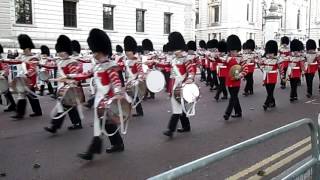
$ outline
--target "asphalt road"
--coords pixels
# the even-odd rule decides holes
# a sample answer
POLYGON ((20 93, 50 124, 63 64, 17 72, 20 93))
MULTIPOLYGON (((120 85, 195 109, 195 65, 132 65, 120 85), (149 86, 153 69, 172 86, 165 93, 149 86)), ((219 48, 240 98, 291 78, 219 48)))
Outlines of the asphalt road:
MULTIPOLYGON (((175 134, 172 140, 161 134, 166 128, 170 115, 171 108, 168 96, 164 93, 157 94, 155 100, 148 100, 143 102, 145 117, 133 118, 130 123, 128 133, 124 136, 125 148, 124 152, 112 154, 103 154, 96 156, 93 161, 87 162, 77 158, 76 154, 85 151, 93 135, 92 122, 93 110, 84 109, 85 117, 83 130, 68 131, 66 127, 71 124, 67 117, 62 129, 56 135, 52 135, 44 131, 43 127, 50 124, 50 112, 56 102, 48 97, 41 97, 41 103, 44 113, 43 117, 31 118, 27 117, 21 121, 12 121, 9 117, 13 114, 0 112, 0 173, 5 173, 6 177, 0 177, 0 179, 17 180, 41 179, 46 180, 62 180, 66 179, 85 180, 89 179, 132 180, 144 179, 230 146, 302 118, 307 117, 316 120, 319 112, 319 105, 320 101, 318 89, 318 77, 315 78, 314 96, 312 104, 305 96, 306 86, 304 80, 299 88, 299 101, 295 103, 289 103, 289 88, 283 90, 277 87, 275 93, 277 107, 271 111, 264 112, 262 106, 267 93, 261 83, 261 72, 256 71, 254 95, 247 97, 239 96, 243 111, 243 117, 239 119, 230 119, 227 123, 222 117, 228 101, 215 102, 213 98, 214 94, 204 84, 199 82, 202 96, 197 106, 196 116, 191 118, 192 132, 183 134, 175 134), (40 168, 33 168, 34 164, 39 164, 40 168)), ((185 177, 182 179, 223 179, 263 159, 268 157, 308 136, 308 128, 300 128, 294 131, 247 150, 185 177)), ((109 146, 107 139, 103 145, 109 146)))

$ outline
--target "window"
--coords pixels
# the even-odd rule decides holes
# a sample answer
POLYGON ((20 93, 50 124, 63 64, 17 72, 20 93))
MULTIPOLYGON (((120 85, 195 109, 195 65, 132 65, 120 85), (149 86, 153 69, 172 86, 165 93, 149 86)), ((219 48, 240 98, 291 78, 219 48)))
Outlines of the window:
POLYGON ((164 34, 169 34, 171 30, 171 15, 173 14, 169 13, 164 13, 164 34))
POLYGON ((77 13, 76 6, 77 2, 73 1, 65 1, 67 0, 63 1, 64 18, 64 26, 67 27, 77 27, 77 13))
POLYGON ((21 24, 32 24, 32 1, 30 0, 15 0, 15 7, 16 23, 21 24))
POLYGON ((219 23, 220 19, 220 9, 218 5, 213 5, 215 6, 210 6, 209 9, 209 21, 211 22, 209 22, 211 25, 217 23, 219 23))
POLYGON ((250 6, 251 5, 247 4, 247 21, 249 21, 249 18, 250 14, 249 16, 250 12, 250 6))
POLYGON ((112 30, 114 29, 113 24, 113 20, 114 6, 110 5, 104 5, 103 8, 103 28, 108 30, 112 30))
POLYGON ((300 10, 298 10, 297 17, 297 29, 300 29, 300 10))
POLYGON ((199 23, 199 8, 197 8, 196 11, 195 18, 196 16, 195 23, 197 26, 199 23))
POLYGON ((217 39, 219 42, 221 39, 221 33, 210 33, 212 34, 208 34, 208 40, 215 39, 217 39))
POLYGON ((139 32, 144 32, 144 20, 145 10, 139 9, 137 9, 136 12, 136 31, 139 32))

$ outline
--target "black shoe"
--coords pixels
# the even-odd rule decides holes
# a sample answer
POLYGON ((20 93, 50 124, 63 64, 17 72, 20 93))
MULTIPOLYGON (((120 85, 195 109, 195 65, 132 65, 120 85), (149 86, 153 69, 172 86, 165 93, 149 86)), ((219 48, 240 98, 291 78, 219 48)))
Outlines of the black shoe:
POLYGON ((191 130, 190 126, 189 128, 181 128, 177 129, 177 132, 182 133, 186 132, 190 132, 191 130))
POLYGON ((295 99, 294 98, 290 98, 290 102, 293 102, 295 99))
POLYGON ((143 116, 143 114, 134 114, 131 116, 136 117, 143 116))
POLYGON ((28 115, 31 117, 43 116, 42 115, 42 113, 34 113, 32 114, 28 115))
POLYGON ((213 91, 215 89, 212 87, 210 87, 210 91, 213 91))
POLYGON ((169 130, 163 132, 164 135, 169 137, 172 138, 173 136, 173 132, 169 130))
POLYGON ((10 117, 17 120, 19 120, 23 119, 23 116, 21 115, 15 115, 13 116, 10 117))
POLYGON ((242 114, 235 114, 230 116, 233 118, 238 118, 242 117, 242 114))
POLYGON ((276 107, 276 104, 275 103, 271 103, 270 106, 272 108, 276 107))
POLYGON ((250 95, 249 94, 248 92, 245 92, 241 95, 246 96, 250 95))
POLYGON ((85 160, 92 160, 94 155, 91 153, 79 153, 77 156, 82 159, 85 160))
POLYGON ((267 105, 263 105, 264 112, 265 111, 267 111, 268 106, 267 105))
POLYGON ((45 130, 53 134, 55 134, 57 131, 57 129, 50 127, 44 127, 44 131, 45 130))
POLYGON ((307 98, 311 98, 313 96, 311 94, 307 94, 306 96, 307 98))
POLYGON ((220 99, 225 100, 229 98, 226 96, 224 96, 220 99))
POLYGON ((4 112, 11 112, 16 110, 16 108, 12 108, 10 107, 6 109, 5 108, 4 112))
POLYGON ((229 118, 230 116, 226 114, 223 116, 224 120, 227 120, 225 121, 229 120, 229 118))
POLYGON ((253 95, 255 93, 253 91, 249 91, 249 95, 253 95))
POLYGON ((120 152, 124 151, 124 145, 122 144, 120 145, 114 145, 109 148, 106 149, 106 153, 109 153, 120 152))
POLYGON ((294 97, 294 100, 298 100, 298 97, 294 97))
POLYGON ((68 130, 75 130, 82 129, 82 125, 80 124, 75 125, 77 124, 75 124, 73 125, 68 127, 68 130))
POLYGON ((214 97, 214 98, 216 101, 217 103, 219 101, 219 97, 214 97))
POLYGON ((206 82, 206 86, 209 86, 209 82, 206 82))

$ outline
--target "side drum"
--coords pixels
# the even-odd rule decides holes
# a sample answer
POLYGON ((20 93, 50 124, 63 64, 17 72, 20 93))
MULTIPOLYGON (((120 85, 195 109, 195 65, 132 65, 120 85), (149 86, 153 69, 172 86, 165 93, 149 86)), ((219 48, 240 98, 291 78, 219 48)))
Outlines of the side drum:
POLYGON ((84 93, 81 87, 80 87, 73 85, 66 85, 62 87, 58 90, 58 96, 60 99, 63 105, 68 106, 75 106, 79 104, 77 103, 81 103, 85 102, 85 98, 84 93))

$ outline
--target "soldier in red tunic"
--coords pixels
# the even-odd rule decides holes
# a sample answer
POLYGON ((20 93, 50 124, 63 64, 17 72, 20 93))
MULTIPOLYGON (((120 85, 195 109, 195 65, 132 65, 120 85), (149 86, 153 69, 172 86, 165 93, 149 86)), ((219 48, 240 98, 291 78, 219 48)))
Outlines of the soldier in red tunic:
MULTIPOLYGON (((156 63, 153 61, 157 59, 157 57, 155 53, 154 52, 153 44, 151 40, 147 39, 144 39, 142 42, 143 56, 146 58, 147 62, 148 70, 153 70, 156 64, 156 63)), ((147 89, 146 99, 155 99, 155 93, 152 92, 147 89), (150 96, 147 95, 150 94, 150 96)), ((145 63, 144 61, 143 63, 145 63)))
POLYGON ((114 59, 117 64, 118 64, 119 68, 120 68, 118 72, 120 80, 121 80, 122 87, 126 86, 125 85, 125 80, 124 76, 125 68, 125 55, 123 53, 123 48, 119 45, 117 45, 116 48, 116 54, 114 55, 114 59))
POLYGON ((253 89, 254 81, 253 76, 255 68, 255 63, 257 59, 258 58, 256 53, 255 52, 255 44, 254 40, 250 39, 246 41, 244 46, 243 49, 243 59, 244 63, 246 63, 248 67, 248 72, 246 76, 245 75, 246 84, 243 95, 245 96, 252 95, 253 93, 253 89))
MULTIPOLYGON (((55 69, 56 66, 55 63, 51 57, 50 59, 50 51, 48 47, 44 45, 40 47, 41 51, 41 59, 39 64, 40 68, 41 66, 40 71, 48 71, 46 72, 50 73, 49 70, 54 69, 55 69)), ((42 97, 44 92, 45 86, 46 83, 49 91, 48 95, 53 94, 54 94, 53 86, 49 80, 45 81, 41 81, 40 90, 40 94, 42 97)))
POLYGON ((212 39, 207 42, 207 50, 206 57, 208 61, 209 65, 209 71, 206 71, 210 74, 207 77, 209 78, 210 90, 210 91, 218 89, 217 88, 218 84, 217 73, 216 69, 217 63, 216 61, 218 56, 218 42, 216 39, 212 39))
POLYGON ((206 61, 205 56, 205 52, 207 48, 205 47, 207 46, 205 41, 204 40, 200 40, 199 43, 199 47, 201 48, 197 49, 197 53, 199 57, 200 64, 200 68, 201 76, 200 81, 206 81, 206 70, 205 65, 206 61))
POLYGON ((280 55, 279 59, 281 79, 281 88, 284 89, 286 88, 286 84, 287 70, 289 65, 290 59, 291 54, 289 46, 290 41, 288 37, 287 36, 283 36, 281 39, 281 45, 279 51, 280 55))
POLYGON ((182 35, 178 32, 173 32, 168 36, 169 42, 169 47, 174 53, 174 57, 171 62, 172 67, 171 76, 173 83, 171 93, 171 97, 172 115, 169 122, 168 126, 168 130, 166 130, 163 134, 169 137, 172 137, 175 131, 179 120, 180 120, 183 127, 177 130, 181 133, 185 132, 189 132, 191 129, 189 119, 186 114, 183 110, 181 102, 178 102, 174 94, 175 89, 181 87, 183 83, 193 83, 194 81, 195 72, 192 66, 192 59, 188 59, 185 51, 186 47, 185 41, 182 35))
POLYGON ((302 42, 296 39, 295 39, 291 41, 290 45, 290 49, 292 53, 292 56, 291 56, 289 65, 287 71, 287 75, 290 81, 291 90, 290 93, 290 102, 294 102, 294 101, 298 100, 297 89, 301 77, 304 73, 303 68, 304 70, 304 60, 303 53, 304 47, 302 42))
POLYGON ((21 68, 18 71, 18 76, 22 77, 26 77, 28 82, 29 82, 28 89, 31 90, 22 94, 19 94, 18 98, 17 107, 17 114, 13 116, 12 117, 12 118, 17 119, 21 119, 24 117, 26 109, 27 102, 26 97, 27 97, 30 103, 32 109, 34 113, 29 115, 32 117, 38 116, 42 116, 42 112, 39 100, 35 94, 34 94, 37 83, 37 66, 39 62, 39 58, 33 55, 31 51, 34 47, 34 45, 31 39, 28 35, 24 34, 22 34, 18 36, 18 40, 20 45, 20 47, 23 51, 23 54, 21 56, 17 57, 15 61, 10 61, 7 63, 14 64, 21 64, 21 68))
POLYGON ((304 68, 306 81, 307 87, 307 95, 305 95, 309 98, 311 98, 313 93, 312 86, 313 88, 313 79, 315 74, 318 69, 317 58, 319 58, 316 52, 317 46, 316 48, 316 43, 314 40, 310 39, 309 39, 306 44, 306 51, 307 49, 306 56, 306 61, 304 64, 304 68))
POLYGON ((219 84, 215 97, 215 100, 219 102, 220 94, 223 93, 223 97, 220 99, 227 99, 228 93, 226 87, 225 81, 228 74, 227 70, 226 61, 227 49, 227 45, 225 41, 220 41, 218 44, 218 48, 219 54, 217 60, 217 74, 219 82, 218 84, 219 84))
POLYGON ((230 35, 227 39, 227 44, 228 54, 226 62, 226 63, 228 71, 229 73, 232 67, 236 65, 242 65, 242 70, 241 72, 237 70, 238 71, 232 72, 235 74, 228 73, 228 75, 226 78, 226 85, 228 89, 230 96, 229 103, 225 112, 225 115, 223 116, 225 120, 229 120, 229 118, 233 110, 235 111, 235 114, 230 117, 237 118, 242 117, 242 111, 238 96, 239 90, 240 90, 241 80, 247 73, 248 71, 247 64, 243 62, 242 56, 240 55, 241 47, 241 42, 238 36, 234 35, 230 35))
POLYGON ((88 149, 85 153, 78 154, 79 157, 85 160, 92 160, 95 154, 100 154, 102 149, 102 141, 101 136, 104 128, 107 133, 115 135, 108 136, 112 147, 106 149, 106 153, 110 153, 124 151, 124 146, 122 138, 119 132, 116 125, 110 123, 106 123, 105 127, 101 127, 101 122, 100 118, 97 113, 97 109, 101 100, 105 98, 112 98, 113 96, 121 94, 121 83, 118 72, 118 65, 113 61, 111 61, 112 49, 111 42, 109 38, 105 32, 98 29, 92 29, 90 33, 87 41, 90 48, 94 54, 94 57, 97 63, 94 68, 94 80, 97 85, 96 88, 95 106, 94 123, 94 136, 88 149))
POLYGON ((263 57, 259 63, 259 64, 263 71, 263 82, 267 92, 267 97, 265 102, 262 108, 266 111, 268 108, 272 108, 276 106, 274 95, 274 90, 277 82, 278 70, 278 60, 277 56, 278 52, 278 46, 276 41, 272 40, 271 40, 266 43, 265 52, 265 57, 263 57))
MULTIPOLYGON (((8 106, 4 111, 4 112, 8 112, 15 111, 16 109, 16 104, 12 95, 9 89, 9 87, 3 94, 5 97, 7 101, 8 106)), ((2 61, 1 62, 2 58, 3 48, 1 44, 0 45, 0 77, 8 80, 9 71, 10 71, 8 64, 7 64, 2 61)), ((1 103, 2 105, 2 101, 0 99, 1 103)))
MULTIPOLYGON (((58 39, 55 47, 59 57, 60 57, 57 64, 58 70, 58 82, 59 80, 58 88, 58 92, 64 90, 65 93, 68 88, 68 84, 76 84, 82 89, 80 82, 88 77, 84 76, 81 76, 81 69, 79 61, 70 57, 72 54, 71 40, 65 35, 61 35, 58 39)), ((82 129, 82 125, 81 121, 83 116, 80 106, 81 106, 80 101, 77 106, 72 106, 63 104, 63 99, 65 97, 61 97, 62 101, 58 99, 56 107, 53 110, 53 115, 51 123, 51 127, 44 127, 45 130, 51 133, 56 133, 58 129, 60 129, 63 123, 66 113, 68 113, 71 121, 72 125, 68 127, 68 130, 73 130, 82 129)), ((83 97, 73 97, 76 98, 85 98, 82 90, 82 94, 77 94, 83 97)))

